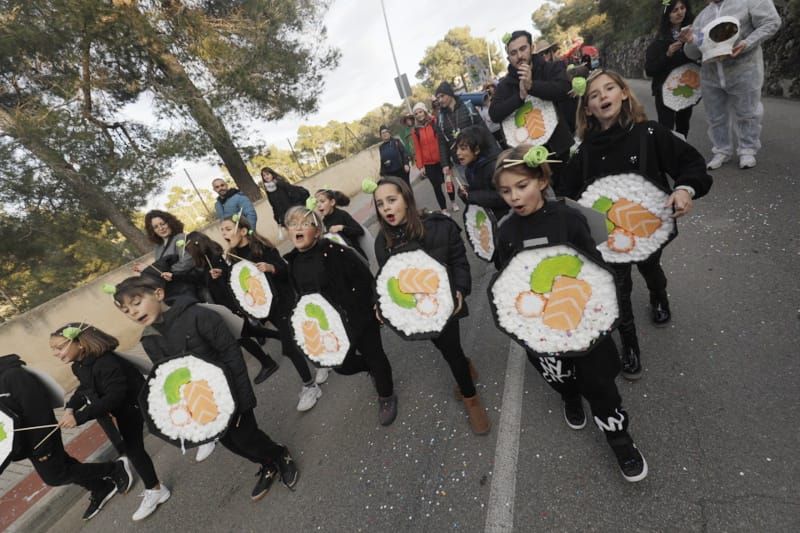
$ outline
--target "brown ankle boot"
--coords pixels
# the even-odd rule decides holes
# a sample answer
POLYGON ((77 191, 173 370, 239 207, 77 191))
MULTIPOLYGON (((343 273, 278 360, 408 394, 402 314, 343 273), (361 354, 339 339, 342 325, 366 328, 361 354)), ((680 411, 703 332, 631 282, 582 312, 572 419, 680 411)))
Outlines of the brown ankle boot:
MULTIPOLYGON (((480 376, 479 375, 471 360, 472 359, 467 358, 469 368, 469 372, 474 384, 480 376)), ((454 398, 457 400, 463 400, 463 395, 457 383, 454 387, 454 398)))
POLYGON ((490 432, 491 423, 485 410, 481 403, 479 395, 476 392, 475 396, 463 398, 463 401, 467 412, 470 425, 473 432, 478 435, 484 435, 490 432))

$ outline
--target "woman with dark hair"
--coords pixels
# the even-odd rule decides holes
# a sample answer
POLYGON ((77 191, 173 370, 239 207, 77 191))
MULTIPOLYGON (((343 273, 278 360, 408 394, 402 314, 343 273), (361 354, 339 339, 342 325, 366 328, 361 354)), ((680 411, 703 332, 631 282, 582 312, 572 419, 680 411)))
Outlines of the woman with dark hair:
POLYGON ((168 282, 166 286, 167 299, 170 303, 179 294, 195 294, 194 284, 179 280, 173 280, 173 274, 187 274, 194 268, 193 259, 182 247, 185 242, 185 236, 183 223, 173 215, 167 212, 159 210, 151 210, 145 216, 145 230, 149 240, 154 244, 154 261, 152 265, 145 265, 138 262, 134 264, 133 270, 144 275, 159 277, 168 282))
POLYGON ((681 31, 692 24, 694 17, 689 0, 670 0, 668 4, 664 5, 656 37, 647 48, 645 64, 646 74, 652 78, 652 93, 654 97, 659 123, 670 130, 674 130, 688 138, 692 106, 677 112, 666 107, 663 102, 662 93, 662 87, 667 77, 672 70, 682 65, 693 62, 684 53, 685 37, 689 31, 681 31))
POLYGON ((276 222, 281 229, 284 225, 284 217, 287 210, 291 207, 297 205, 303 205, 310 194, 306 189, 300 186, 292 185, 287 179, 276 172, 270 167, 263 167, 260 172, 264 188, 269 202, 273 210, 273 215, 276 222))

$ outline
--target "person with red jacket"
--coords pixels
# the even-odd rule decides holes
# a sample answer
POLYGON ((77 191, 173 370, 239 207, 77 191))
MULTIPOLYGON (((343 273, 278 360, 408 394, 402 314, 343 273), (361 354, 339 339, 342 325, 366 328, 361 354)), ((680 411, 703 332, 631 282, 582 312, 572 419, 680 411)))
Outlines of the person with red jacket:
POLYGON ((414 148, 416 167, 420 170, 422 175, 429 179, 434 191, 438 205, 444 213, 448 209, 443 189, 444 175, 440 157, 439 143, 435 128, 435 118, 431 115, 423 102, 418 102, 413 108, 415 123, 411 136, 414 148))

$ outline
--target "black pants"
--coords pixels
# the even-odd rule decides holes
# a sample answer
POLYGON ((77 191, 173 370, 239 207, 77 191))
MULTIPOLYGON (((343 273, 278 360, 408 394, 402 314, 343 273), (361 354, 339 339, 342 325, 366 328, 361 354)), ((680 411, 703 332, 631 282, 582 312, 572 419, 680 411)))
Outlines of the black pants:
POLYGON ((269 436, 259 429, 252 409, 235 414, 233 423, 219 442, 232 452, 257 464, 278 466, 285 448, 271 440, 269 436))
POLYGON ((616 347, 611 337, 607 337, 589 354, 583 357, 564 359, 537 356, 534 352, 526 351, 529 360, 553 389, 560 394, 564 401, 574 400, 582 396, 589 404, 595 422, 604 433, 610 444, 615 445, 633 442, 627 431, 629 418, 622 406, 622 401, 614 381, 621 367, 616 347))
POLYGON ((122 438, 126 454, 147 489, 152 489, 158 485, 159 481, 152 461, 144 446, 143 438, 143 431, 144 421, 138 406, 130 406, 123 411, 116 413, 116 419, 119 432, 122 438))
POLYGON ((299 350, 296 345, 293 338, 293 329, 290 322, 289 316, 277 316, 275 317, 270 317, 270 321, 275 325, 279 332, 283 355, 290 359, 302 381, 306 385, 310 385, 313 380, 308 363, 304 356, 299 350))
POLYGON ((450 369, 458 385, 463 397, 467 398, 475 396, 476 392, 475 386, 469 371, 469 363, 465 355, 461 344, 459 320, 455 318, 446 326, 438 337, 432 340, 433 343, 442 354, 450 369))
POLYGON ((666 107, 663 102, 661 91, 659 89, 654 96, 658 119, 658 123, 670 130, 674 130, 688 138, 690 122, 693 106, 676 112, 666 107))
POLYGON ((443 189, 444 177, 442 166, 437 163, 430 165, 424 165, 425 173, 433 188, 437 203, 442 210, 446 209, 447 205, 443 189))
POLYGON ((44 483, 50 486, 60 486, 70 484, 76 484, 92 492, 98 491, 109 488, 112 482, 108 479, 114 469, 114 462, 92 463, 81 463, 66 453, 59 432, 48 439, 54 441, 49 446, 49 452, 40 456, 30 458, 34 468, 44 483))
MULTIPOLYGON (((634 347, 638 352, 638 343, 635 326, 631 297, 633 284, 632 279, 632 264, 611 264, 614 270, 619 303, 620 321, 619 330, 625 347, 634 347)), ((667 296, 666 290, 667 280, 660 263, 662 250, 658 250, 646 260, 635 264, 644 279, 650 294, 650 302, 654 303, 659 300, 666 300, 667 296)))
POLYGON ((378 323, 369 319, 361 330, 361 334, 354 344, 355 349, 351 351, 340 366, 334 369, 336 373, 344 375, 351 375, 362 372, 369 372, 373 378, 376 390, 379 396, 385 398, 393 395, 393 380, 391 366, 383 347, 378 323))

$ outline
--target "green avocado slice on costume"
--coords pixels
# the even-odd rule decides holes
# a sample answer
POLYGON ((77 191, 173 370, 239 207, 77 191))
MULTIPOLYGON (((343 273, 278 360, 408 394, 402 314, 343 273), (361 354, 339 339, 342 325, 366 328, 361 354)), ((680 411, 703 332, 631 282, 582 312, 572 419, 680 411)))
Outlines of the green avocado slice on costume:
POLYGON ((249 289, 249 279, 252 275, 248 267, 243 267, 239 274, 239 282, 241 287, 243 291, 247 292, 249 289))
POLYGON ((167 377, 164 383, 163 388, 168 405, 174 405, 180 401, 180 387, 185 384, 191 382, 191 374, 188 368, 182 367, 171 372, 167 377))
POLYGON ((305 307, 305 311, 307 316, 311 318, 315 318, 318 322, 321 329, 325 331, 329 330, 330 326, 328 320, 322 307, 316 304, 312 303, 308 303, 305 307))
POLYGON ((5 440, 7 438, 7 434, 5 430, 4 424, 0 423, 0 442, 5 440))
POLYGON ((532 291, 539 294, 545 294, 551 292, 555 278, 559 276, 566 276, 575 278, 581 270, 583 263, 577 256, 564 254, 546 258, 539 263, 531 274, 530 281, 530 286, 532 291))
POLYGON ((400 290, 399 281, 397 277, 391 277, 387 283, 387 290, 392 301, 399 306, 404 308, 411 309, 417 305, 417 301, 413 294, 406 293, 400 290))
POLYGON ((524 126, 525 122, 525 117, 533 108, 532 102, 526 101, 515 113, 515 124, 518 128, 524 126))
POLYGON ((487 219, 487 215, 486 214, 483 210, 478 210, 475 216, 475 221, 476 227, 480 228, 485 223, 487 219))

